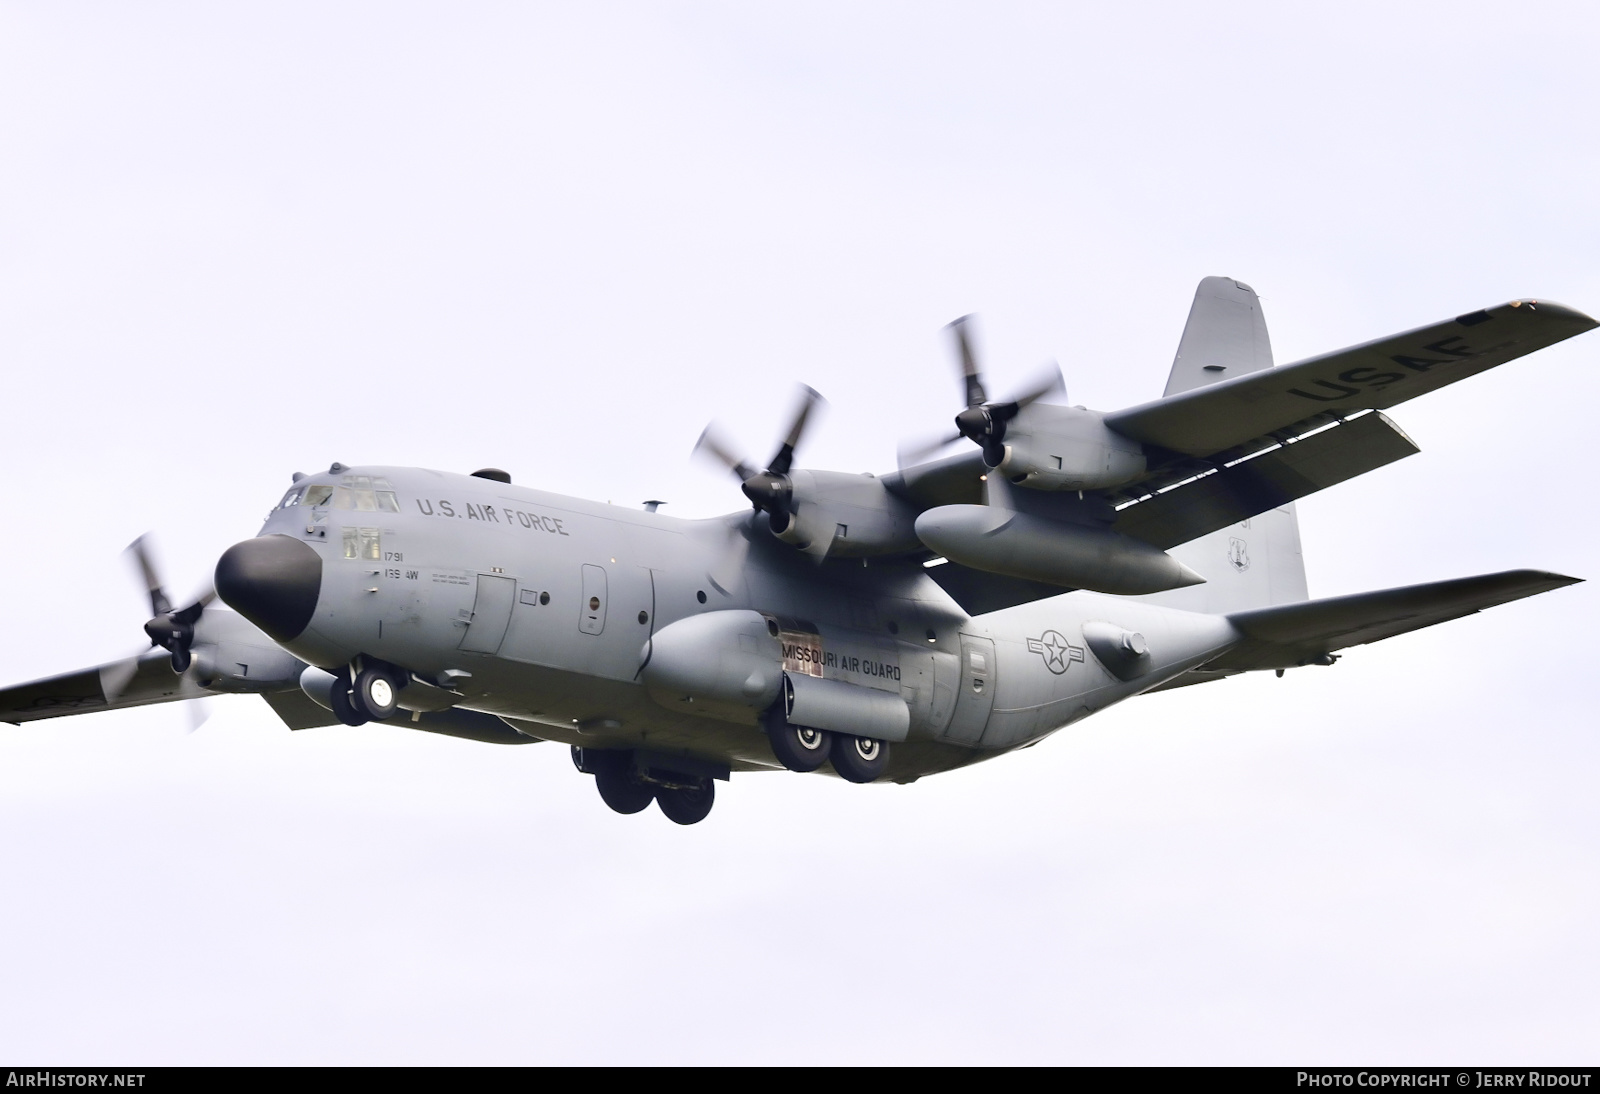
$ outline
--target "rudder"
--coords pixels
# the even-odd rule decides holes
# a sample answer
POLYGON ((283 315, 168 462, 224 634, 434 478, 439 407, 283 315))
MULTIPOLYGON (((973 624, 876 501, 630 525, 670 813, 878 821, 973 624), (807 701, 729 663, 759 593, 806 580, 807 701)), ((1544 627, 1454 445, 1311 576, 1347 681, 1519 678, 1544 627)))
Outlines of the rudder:
MULTIPOLYGON (((1140 598, 1183 609, 1218 614, 1307 600, 1308 596, 1295 504, 1288 503, 1174 548, 1170 554, 1207 579, 1207 583, 1140 598)), ((1253 288, 1232 278, 1211 276, 1199 282, 1163 397, 1273 367, 1274 362, 1261 304, 1253 288)))
POLYGON ((1209 276, 1200 281, 1163 396, 1168 396, 1274 366, 1273 356, 1259 299, 1251 287, 1228 277, 1209 276))

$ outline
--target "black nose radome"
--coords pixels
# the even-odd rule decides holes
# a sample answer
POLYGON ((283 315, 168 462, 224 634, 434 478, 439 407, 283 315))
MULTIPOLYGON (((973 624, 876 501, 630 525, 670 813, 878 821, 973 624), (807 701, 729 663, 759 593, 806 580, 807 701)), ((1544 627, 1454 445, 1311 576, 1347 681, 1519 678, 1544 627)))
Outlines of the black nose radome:
POLYGON ((225 551, 215 570, 215 589, 222 600, 276 641, 290 641, 299 635, 311 621, 320 591, 322 565, 320 557, 309 545, 288 536, 273 534, 241 542, 225 551))

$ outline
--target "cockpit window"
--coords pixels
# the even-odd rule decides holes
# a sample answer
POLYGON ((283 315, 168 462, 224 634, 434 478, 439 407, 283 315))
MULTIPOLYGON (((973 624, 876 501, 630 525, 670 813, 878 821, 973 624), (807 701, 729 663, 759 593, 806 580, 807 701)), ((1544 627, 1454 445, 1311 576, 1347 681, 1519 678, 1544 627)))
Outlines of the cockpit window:
POLYGON ((379 477, 372 480, 375 493, 378 511, 396 513, 400 511, 396 493, 387 479, 379 477))
POLYGON ((376 528, 365 528, 347 527, 343 530, 342 537, 345 558, 354 559, 379 560, 381 556, 381 531, 376 528))
POLYGON ((289 491, 285 496, 280 504, 279 508, 285 509, 293 507, 299 503, 302 491, 298 486, 289 491))
POLYGON ((312 507, 329 507, 337 510, 400 513, 397 495, 389 481, 383 477, 360 476, 344 476, 340 485, 312 485, 305 488, 303 500, 297 487, 284 499, 283 508, 301 504, 312 507))

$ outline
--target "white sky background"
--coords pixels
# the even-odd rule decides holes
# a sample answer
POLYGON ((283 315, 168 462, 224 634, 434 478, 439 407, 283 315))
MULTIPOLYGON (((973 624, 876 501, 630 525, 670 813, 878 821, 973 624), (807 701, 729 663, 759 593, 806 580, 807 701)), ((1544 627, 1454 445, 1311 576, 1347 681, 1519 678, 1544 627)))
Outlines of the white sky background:
MULTIPOLYGON (((1074 401, 1109 410, 1159 395, 1198 278, 1226 273, 1259 290, 1282 362, 1528 295, 1600 311, 1600 81, 1593 5, 743 5, 6 5, 0 6, 0 317, 7 521, 0 676, 19 681, 108 660, 138 648, 148 605, 119 551, 152 529, 176 597, 198 586, 301 471, 341 462, 508 468, 521 483, 696 516, 738 507, 737 485, 687 456, 708 417, 765 457, 799 380, 831 398, 802 461, 843 470, 893 468, 895 440, 942 429, 961 401, 941 325, 970 310, 999 391, 1056 357, 1074 401)), ((1336 667, 1241 679, 1126 703, 1023 753, 903 788, 779 774, 735 778, 702 826, 611 814, 555 744, 506 749, 377 727, 288 733, 256 698, 221 699, 193 737, 177 707, 0 728, 0 1057, 46 1063, 712 1061, 1579 1063, 1600 1049, 1600 757, 1591 680, 1597 594, 1586 584, 1352 653, 1336 667)), ((1591 474, 1598 335, 1591 334, 1394 410, 1423 453, 1301 503, 1311 593, 1323 596, 1528 565, 1597 577, 1591 474)))

